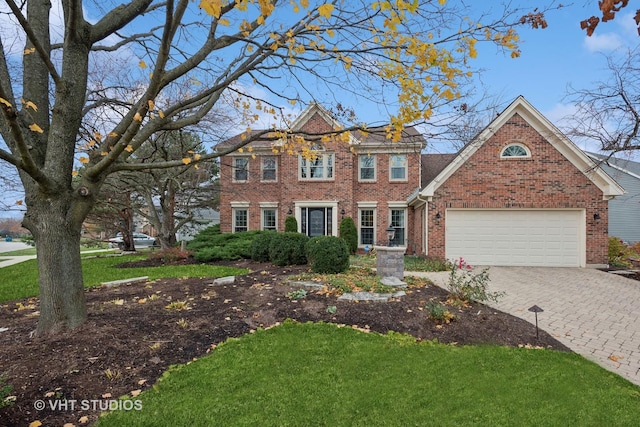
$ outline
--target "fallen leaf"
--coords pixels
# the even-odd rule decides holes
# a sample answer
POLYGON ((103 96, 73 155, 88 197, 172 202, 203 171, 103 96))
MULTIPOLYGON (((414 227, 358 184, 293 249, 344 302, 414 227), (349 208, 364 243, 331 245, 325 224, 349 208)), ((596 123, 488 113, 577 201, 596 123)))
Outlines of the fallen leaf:
POLYGON ((112 396, 112 394, 110 393, 106 393, 101 396, 101 397, 105 399, 111 398, 112 396))
POLYGON ((62 426, 65 427, 75 427, 75 425, 71 423, 66 423, 62 426))
POLYGON ((79 423, 84 424, 88 422, 89 420, 90 419, 86 416, 81 417, 78 421, 79 423))
POLYGON ((42 423, 38 420, 36 420, 32 422, 29 425, 29 427, 38 427, 42 426, 42 423))
POLYGON ((616 362, 618 361, 618 357, 612 354, 612 356, 611 354, 608 358, 613 361, 616 362))
POLYGON ((134 390, 130 392, 131 396, 133 397, 137 397, 142 391, 141 389, 136 389, 138 390, 134 390))
POLYGON ((146 298, 142 298, 138 300, 138 303, 142 304, 146 303, 147 299, 146 298))
POLYGON ((45 394, 44 396, 48 398, 49 397, 51 397, 55 395, 55 392, 51 391, 50 391, 46 393, 45 394))
POLYGON ((138 381, 138 385, 142 385, 146 383, 147 380, 146 379, 142 379, 138 381))

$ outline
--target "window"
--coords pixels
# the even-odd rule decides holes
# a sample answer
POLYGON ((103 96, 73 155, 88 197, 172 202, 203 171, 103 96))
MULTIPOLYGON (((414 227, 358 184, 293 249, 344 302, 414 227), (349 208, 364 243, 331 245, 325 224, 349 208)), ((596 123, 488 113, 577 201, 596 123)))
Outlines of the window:
POLYGON ((261 158, 261 181, 277 181, 277 165, 275 156, 266 156, 261 158))
POLYGON ((407 180, 407 155, 390 155, 390 181, 402 181, 407 180))
POLYGON ((333 179, 333 168, 334 154, 324 154, 320 153, 314 160, 309 160, 305 159, 301 156, 299 157, 300 161, 300 179, 333 179))
POLYGON ((360 245, 373 245, 375 240, 375 224, 374 226, 375 210, 373 209, 361 209, 360 211, 359 226, 360 231, 359 242, 360 245))
POLYGON ((276 209, 262 209, 262 230, 277 230, 276 209))
POLYGON ((241 158, 234 158, 233 168, 234 170, 233 181, 248 181, 248 167, 249 159, 243 157, 241 158))
POLYGON ((233 232, 243 232, 248 230, 248 213, 247 209, 234 209, 233 214, 233 232))
POLYGON ((359 155, 359 180, 364 181, 375 181, 376 177, 375 171, 376 159, 374 155, 359 155))
POLYGON ((391 217, 390 223, 391 227, 395 228, 395 235, 392 244, 396 246, 404 246, 406 238, 405 236, 406 230, 405 223, 406 209, 391 209, 390 213, 391 217))
POLYGON ((517 144, 511 144, 507 146, 502 150, 501 154, 501 158, 520 158, 524 157, 526 158, 531 157, 530 153, 524 145, 515 143, 517 144))

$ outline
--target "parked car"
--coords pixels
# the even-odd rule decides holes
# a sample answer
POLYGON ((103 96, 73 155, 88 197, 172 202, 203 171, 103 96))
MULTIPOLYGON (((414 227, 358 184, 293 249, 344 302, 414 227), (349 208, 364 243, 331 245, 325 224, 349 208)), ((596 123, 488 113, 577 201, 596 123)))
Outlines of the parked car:
MULTIPOLYGON (((135 247, 148 247, 156 245, 156 239, 148 235, 141 233, 133 233, 134 243, 135 247)), ((124 249, 124 243, 122 233, 117 233, 116 237, 109 239, 109 245, 112 249, 116 247, 122 250, 124 249)))

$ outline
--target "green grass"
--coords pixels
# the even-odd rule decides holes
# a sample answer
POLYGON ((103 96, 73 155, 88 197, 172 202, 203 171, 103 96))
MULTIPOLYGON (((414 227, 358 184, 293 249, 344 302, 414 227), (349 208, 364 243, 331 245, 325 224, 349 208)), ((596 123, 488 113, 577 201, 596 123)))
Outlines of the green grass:
MULTIPOLYGON (((114 266, 121 263, 145 258, 145 256, 136 255, 130 256, 100 257, 87 258, 82 260, 85 287, 94 287, 103 282, 143 276, 148 276, 150 280, 174 277, 220 277, 234 275, 245 274, 248 270, 203 264, 141 268, 115 268, 114 266)), ((39 295, 37 265, 37 260, 34 259, 0 269, 0 302, 35 296, 39 295)))
MULTIPOLYGON (((36 255, 36 247, 31 247, 33 248, 28 248, 20 250, 6 252, 0 253, 0 256, 27 256, 36 255)), ((81 253, 84 251, 91 251, 100 250, 100 248, 92 247, 80 247, 81 253)), ((91 253, 88 255, 95 255, 95 253, 91 253)), ((115 249, 112 250, 115 251, 115 249)))
POLYGON ((475 426, 637 426, 640 415, 640 388, 574 353, 491 346, 457 347, 427 342, 417 343, 410 336, 365 334, 349 328, 326 324, 287 324, 229 341, 198 361, 170 369, 154 387, 135 398, 141 400, 142 410, 115 411, 99 420, 99 427, 131 425, 142 426, 168 425, 177 426, 248 425, 273 426, 398 426, 402 425, 475 426))

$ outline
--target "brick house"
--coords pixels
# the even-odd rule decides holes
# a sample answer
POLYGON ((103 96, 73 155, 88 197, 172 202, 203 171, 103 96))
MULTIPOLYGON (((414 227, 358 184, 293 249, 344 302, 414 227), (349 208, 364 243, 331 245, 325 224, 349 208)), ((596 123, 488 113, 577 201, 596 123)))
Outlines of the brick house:
MULTIPOLYGON (((381 243, 386 244, 386 229, 390 224, 397 228, 395 243, 412 247, 415 233, 422 234, 415 227, 414 210, 409 207, 408 198, 419 190, 421 151, 425 145, 425 140, 414 128, 408 128, 400 142, 392 143, 379 134, 353 132, 349 142, 331 140, 323 144, 316 160, 306 160, 302 156, 279 152, 277 145, 270 141, 254 141, 242 153, 234 152, 221 158, 221 187, 220 208, 222 233, 258 229, 284 230, 285 217, 292 215, 297 219, 299 231, 310 236, 323 235, 338 235, 339 222, 346 216, 352 217, 358 226, 359 246, 363 248, 381 243)), ((292 125, 293 131, 309 135, 329 132, 342 126, 323 108, 315 103, 302 113, 292 125)), ((233 138, 224 144, 232 144, 238 140, 233 138)))
MULTIPOLYGON (((221 156, 220 224, 222 233, 258 229, 284 230, 285 217, 296 216, 299 231, 308 235, 337 235, 340 220, 349 215, 357 225, 359 246, 362 250, 375 244, 387 244, 385 231, 389 225, 396 229, 395 245, 406 246, 408 254, 423 254, 453 259, 462 256, 472 264, 570 266, 602 265, 607 263, 607 200, 624 192, 622 188, 604 172, 523 98, 519 97, 458 154, 438 155, 420 154, 427 143, 415 128, 408 127, 400 141, 392 143, 379 134, 354 132, 348 143, 341 141, 323 141, 317 159, 311 160, 289 154, 271 141, 254 141, 247 149, 221 156)), ((291 125, 294 133, 313 135, 342 127, 323 107, 313 104, 291 125)), ((222 144, 221 149, 239 141, 239 136, 222 144)))

